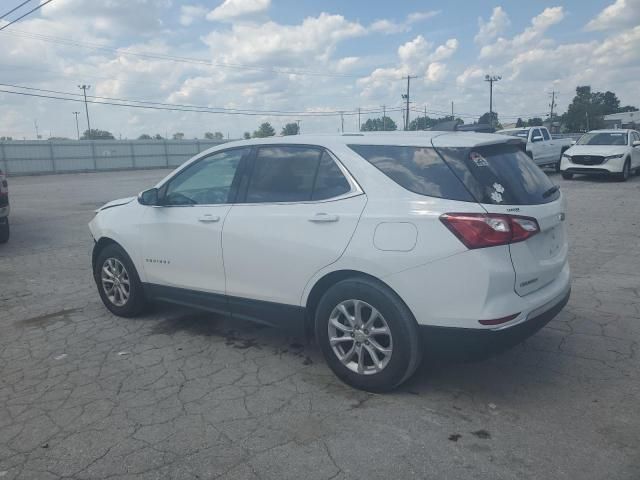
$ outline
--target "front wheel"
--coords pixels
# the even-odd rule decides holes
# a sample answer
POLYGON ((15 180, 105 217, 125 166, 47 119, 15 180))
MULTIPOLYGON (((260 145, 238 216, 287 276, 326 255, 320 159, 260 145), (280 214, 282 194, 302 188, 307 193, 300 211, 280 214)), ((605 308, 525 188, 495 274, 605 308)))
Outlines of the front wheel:
POLYGON ((628 180, 629 179, 631 175, 630 168, 630 161, 626 160, 622 171, 617 177, 618 181, 624 182, 628 180))
POLYGON ((328 290, 321 299, 316 311, 315 322, 316 337, 328 365, 339 378, 352 387, 373 392, 382 392, 392 390, 410 377, 415 371, 421 360, 421 350, 418 327, 413 315, 402 301, 388 288, 372 280, 361 278, 340 281, 328 290))
POLYGON ((3 244, 8 242, 10 235, 10 229, 9 220, 7 217, 5 220, 4 218, 4 223, 0 223, 0 244, 3 244))
POLYGON ((131 260, 125 251, 118 244, 111 244, 100 250, 95 263, 94 278, 101 298, 105 306, 116 315, 124 317, 135 317, 144 311, 147 305, 144 295, 143 289, 136 270, 131 260))

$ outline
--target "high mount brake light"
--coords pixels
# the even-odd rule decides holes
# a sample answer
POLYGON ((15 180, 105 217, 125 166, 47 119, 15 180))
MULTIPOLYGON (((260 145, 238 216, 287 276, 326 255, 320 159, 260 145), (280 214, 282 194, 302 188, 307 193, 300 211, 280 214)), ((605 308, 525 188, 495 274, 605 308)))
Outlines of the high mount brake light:
POLYGON ((501 214, 459 213, 448 213, 441 215, 440 220, 468 249, 475 249, 503 245, 524 241, 541 231, 535 218, 520 216, 501 214))

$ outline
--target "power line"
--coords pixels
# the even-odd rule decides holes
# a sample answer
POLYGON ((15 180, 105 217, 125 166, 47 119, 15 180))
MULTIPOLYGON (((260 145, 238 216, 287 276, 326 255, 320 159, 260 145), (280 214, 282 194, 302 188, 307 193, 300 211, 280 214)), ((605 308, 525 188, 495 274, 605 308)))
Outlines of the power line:
POLYGON ((4 18, 20 8, 31 1, 32 0, 26 0, 11 10, 0 16, 0 19, 4 18))
POLYGON ((45 2, 40 4, 36 7, 27 12, 21 16, 17 18, 5 25, 1 27, 0 26, 0 31, 1 31, 25 17, 29 15, 35 11, 41 8, 49 3, 54 0, 46 0, 45 2))
MULTIPOLYGON (((132 103, 137 103, 160 106, 191 108, 211 110, 215 113, 227 112, 240 113, 258 113, 268 115, 306 115, 317 114, 336 115, 340 113, 340 110, 331 111, 327 110, 316 112, 307 110, 301 111, 268 110, 246 109, 241 109, 222 107, 212 107, 187 104, 179 104, 137 100, 120 98, 92 95, 87 95, 87 98, 132 103)), ((82 98, 83 94, 31 87, 24 86, 13 84, 0 83, 1 86, 26 90, 57 94, 69 96, 78 96, 82 98)), ((361 109, 361 113, 377 113, 381 110, 374 108, 361 109)))
MULTIPOLYGON (((183 112, 231 115, 258 116, 275 116, 279 117, 286 116, 290 116, 290 114, 267 113, 261 112, 241 112, 215 111, 199 108, 182 108, 178 107, 174 108, 166 106, 141 105, 123 102, 119 103, 104 101, 98 101, 87 99, 87 103, 95 104, 155 110, 174 111, 183 112)), ((4 93, 41 98, 53 99, 62 101, 81 102, 84 100, 77 98, 72 98, 32 93, 22 92, 0 89, 0 93, 4 93)), ((328 117, 340 115, 357 115, 357 111, 337 111, 329 113, 325 112, 311 113, 302 116, 313 117, 328 117)), ((372 111, 368 113, 380 113, 382 110, 372 111)), ((394 111, 398 111, 397 107, 394 111)))

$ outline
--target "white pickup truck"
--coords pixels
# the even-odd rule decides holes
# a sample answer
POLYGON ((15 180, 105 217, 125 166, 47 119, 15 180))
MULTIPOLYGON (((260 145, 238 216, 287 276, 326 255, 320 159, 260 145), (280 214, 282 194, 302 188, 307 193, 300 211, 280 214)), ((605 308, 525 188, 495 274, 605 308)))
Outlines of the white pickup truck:
POLYGON ((526 143, 526 152, 534 161, 539 166, 552 166, 559 172, 562 154, 572 146, 573 142, 570 138, 564 139, 553 139, 546 127, 531 127, 508 129, 497 131, 497 134, 514 136, 523 139, 526 143))

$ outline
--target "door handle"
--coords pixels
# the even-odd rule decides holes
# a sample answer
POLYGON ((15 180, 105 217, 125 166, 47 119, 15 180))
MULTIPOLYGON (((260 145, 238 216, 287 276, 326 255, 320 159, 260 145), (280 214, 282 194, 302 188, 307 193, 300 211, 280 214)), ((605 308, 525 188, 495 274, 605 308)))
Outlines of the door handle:
POLYGON ((335 222, 339 219, 338 215, 332 215, 325 213, 317 213, 308 220, 315 223, 320 223, 335 222))
POLYGON ((202 223, 214 223, 219 221, 221 217, 208 214, 198 217, 198 221, 202 223))

